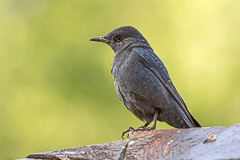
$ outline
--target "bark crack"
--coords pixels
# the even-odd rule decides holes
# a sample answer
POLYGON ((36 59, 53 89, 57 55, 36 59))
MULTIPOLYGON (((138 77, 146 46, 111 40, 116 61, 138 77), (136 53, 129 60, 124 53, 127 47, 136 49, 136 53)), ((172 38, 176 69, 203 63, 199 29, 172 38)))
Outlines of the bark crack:
POLYGON ((128 142, 125 146, 125 147, 121 153, 119 159, 120 160, 124 160, 128 146, 128 145, 130 141, 128 141, 128 142))

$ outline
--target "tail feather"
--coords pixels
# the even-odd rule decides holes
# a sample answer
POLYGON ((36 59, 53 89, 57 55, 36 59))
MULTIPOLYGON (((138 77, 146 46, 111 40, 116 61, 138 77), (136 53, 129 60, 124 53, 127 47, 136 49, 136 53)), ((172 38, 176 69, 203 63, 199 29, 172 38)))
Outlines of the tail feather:
POLYGON ((192 120, 193 118, 194 123, 194 127, 201 127, 201 125, 196 121, 192 115, 191 116, 192 120))

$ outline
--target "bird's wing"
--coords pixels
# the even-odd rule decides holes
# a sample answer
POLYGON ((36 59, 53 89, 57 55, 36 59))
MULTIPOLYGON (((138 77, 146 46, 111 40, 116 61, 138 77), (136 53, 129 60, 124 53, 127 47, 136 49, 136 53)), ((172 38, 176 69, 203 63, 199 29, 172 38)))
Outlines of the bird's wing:
POLYGON ((191 115, 187 109, 187 108, 183 100, 179 94, 178 93, 172 82, 168 73, 165 67, 162 62, 152 50, 148 48, 144 48, 144 51, 142 47, 134 47, 131 52, 135 52, 138 56, 139 55, 142 62, 159 80, 165 87, 172 96, 176 101, 179 105, 186 115, 188 117, 182 117, 187 124, 191 127, 199 125, 200 124, 194 124, 197 123, 196 121, 191 115))

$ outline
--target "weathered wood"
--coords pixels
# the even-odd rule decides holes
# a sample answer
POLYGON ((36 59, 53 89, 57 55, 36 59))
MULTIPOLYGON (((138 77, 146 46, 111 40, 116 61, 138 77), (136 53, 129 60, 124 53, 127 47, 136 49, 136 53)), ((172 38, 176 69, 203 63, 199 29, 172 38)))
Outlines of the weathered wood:
POLYGON ((80 160, 81 159, 119 159, 119 158, 123 152, 124 148, 125 149, 128 142, 128 140, 123 140, 125 141, 117 141, 108 143, 98 144, 86 146, 77 147, 73 148, 65 149, 58 150, 45 152, 32 154, 28 155, 27 158, 31 158, 40 159, 38 158, 45 159, 62 159, 67 160, 67 158, 72 159, 80 160))
POLYGON ((229 127, 209 127, 186 129, 174 129, 156 130, 140 132, 136 132, 130 135, 130 139, 122 141, 117 141, 108 143, 91 145, 73 148, 31 154, 27 156, 27 158, 21 160, 44 159, 62 159, 66 160, 73 159, 143 159, 240 159, 240 123, 233 126, 229 127))
POLYGON ((240 159, 240 124, 237 124, 231 127, 209 127, 189 129, 181 129, 161 130, 157 130, 148 132, 144 132, 132 135, 129 143, 125 157, 127 159, 190 159, 240 159), (215 139, 210 140, 206 141, 209 137, 209 135, 214 135, 215 139))

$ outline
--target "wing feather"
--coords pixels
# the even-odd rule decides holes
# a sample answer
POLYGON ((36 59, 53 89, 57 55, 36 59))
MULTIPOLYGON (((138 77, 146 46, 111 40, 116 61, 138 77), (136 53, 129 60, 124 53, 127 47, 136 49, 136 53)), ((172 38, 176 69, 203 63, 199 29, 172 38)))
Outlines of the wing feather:
MULTIPOLYGON (((183 100, 179 94, 171 81, 170 77, 165 67, 162 62, 155 54, 152 50, 148 49, 147 48, 148 53, 147 54, 145 49, 145 51, 140 50, 142 49, 140 47, 136 53, 135 51, 135 53, 139 55, 142 62, 159 80, 165 87, 172 96, 176 101, 179 105, 186 115, 187 117, 182 116, 182 117, 184 120, 189 126, 190 127, 196 126, 194 122, 196 122, 195 121, 187 109, 187 108, 183 100)), ((136 49, 131 50, 134 52, 134 50, 136 49)), ((137 47, 136 48, 137 50, 137 47)))

